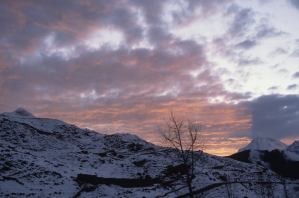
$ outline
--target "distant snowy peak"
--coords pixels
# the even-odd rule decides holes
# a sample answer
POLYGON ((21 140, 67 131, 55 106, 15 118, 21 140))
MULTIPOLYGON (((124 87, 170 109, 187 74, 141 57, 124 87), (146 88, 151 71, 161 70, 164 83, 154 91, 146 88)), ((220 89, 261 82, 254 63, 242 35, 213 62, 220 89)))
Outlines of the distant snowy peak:
POLYGON ((280 150, 284 150, 286 147, 287 146, 283 143, 279 141, 272 138, 260 137, 256 137, 258 138, 254 138, 248 145, 243 148, 240 149, 239 152, 247 150, 262 150, 271 151, 276 149, 280 150))
POLYGON ((59 120, 48 118, 43 118, 35 117, 34 115, 23 108, 17 108, 15 111, 11 112, 5 112, 0 114, 0 120, 4 118, 14 122, 26 124, 31 126, 32 127, 42 131, 51 133, 54 132, 58 132, 63 131, 62 127, 67 127, 71 126, 71 125, 59 120))
POLYGON ((299 156, 299 140, 294 141, 291 145, 288 146, 286 150, 292 152, 297 153, 299 156))
POLYGON ((11 112, 7 112, 0 114, 1 115, 3 115, 11 117, 22 117, 33 118, 34 116, 33 114, 29 112, 25 109, 21 107, 17 108, 15 111, 11 112))

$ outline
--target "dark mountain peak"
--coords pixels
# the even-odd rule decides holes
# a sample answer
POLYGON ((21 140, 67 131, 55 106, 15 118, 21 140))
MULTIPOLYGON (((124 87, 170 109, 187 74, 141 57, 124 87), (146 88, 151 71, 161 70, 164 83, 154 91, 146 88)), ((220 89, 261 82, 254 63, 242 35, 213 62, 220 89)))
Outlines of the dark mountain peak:
POLYGON ((19 116, 33 117, 35 116, 24 108, 20 107, 16 109, 13 113, 19 116))
POLYGON ((299 140, 294 141, 291 145, 290 144, 287 148, 287 151, 294 152, 299 154, 299 140))
POLYGON ((24 108, 20 107, 15 110, 16 111, 10 112, 5 112, 0 114, 1 115, 8 117, 15 118, 13 117, 20 118, 35 118, 33 117, 35 116, 24 108))
POLYGON ((299 140, 295 140, 291 145, 299 145, 299 140))

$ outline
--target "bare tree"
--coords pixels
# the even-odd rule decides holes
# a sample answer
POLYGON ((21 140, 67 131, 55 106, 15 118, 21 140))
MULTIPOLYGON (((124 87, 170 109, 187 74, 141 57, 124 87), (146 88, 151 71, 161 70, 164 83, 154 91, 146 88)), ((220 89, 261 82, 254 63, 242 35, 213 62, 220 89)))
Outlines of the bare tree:
POLYGON ((192 185, 194 177, 195 164, 199 159, 202 152, 203 146, 204 146, 202 137, 200 137, 201 127, 198 123, 188 120, 178 119, 173 112, 170 112, 169 120, 167 121, 165 125, 160 131, 164 139, 173 147, 178 150, 178 158, 186 169, 182 179, 186 184, 188 188, 189 192, 191 198, 193 198, 193 185, 192 185))

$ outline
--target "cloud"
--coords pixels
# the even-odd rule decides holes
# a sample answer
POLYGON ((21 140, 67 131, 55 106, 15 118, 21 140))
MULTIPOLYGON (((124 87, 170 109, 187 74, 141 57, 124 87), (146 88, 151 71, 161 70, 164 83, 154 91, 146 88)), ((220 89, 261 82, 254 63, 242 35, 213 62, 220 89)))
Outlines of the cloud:
MULTIPOLYGON (((84 1, 80 0, 66 0, 38 1, 29 0, 25 1, 3 1, 0 6, 0 111, 10 111, 19 106, 24 106, 37 115, 58 118, 86 127, 91 127, 99 130, 112 129, 135 132, 148 139, 153 138, 153 126, 172 109, 201 120, 206 124, 206 135, 213 139, 212 145, 216 148, 219 137, 228 145, 229 140, 223 140, 225 138, 248 136, 251 117, 247 107, 235 103, 250 99, 254 94, 252 90, 239 91, 248 80, 255 67, 237 67, 249 65, 264 64, 265 58, 250 53, 254 47, 259 47, 265 38, 275 39, 281 32, 273 27, 269 21, 262 21, 254 8, 235 3, 229 0, 212 0, 208 1, 196 0, 177 1, 143 0, 113 0, 109 1, 99 0, 84 1), (193 29, 194 24, 203 24, 203 28, 197 26, 193 29), (215 37, 210 35, 211 30, 215 33, 215 37), (204 29, 206 23, 210 28, 204 29), (241 82, 237 75, 241 75, 241 82)), ((287 87, 289 83, 281 87, 287 87)))
POLYGON ((278 89, 278 87, 277 86, 273 86, 267 89, 273 91, 274 91, 278 89))
POLYGON ((243 66, 254 65, 252 66, 258 65, 264 62, 259 58, 257 57, 254 58, 250 57, 241 57, 243 56, 239 57, 238 64, 239 66, 243 66))
MULTIPOLYGON (((224 35, 214 39, 214 44, 220 48, 216 51, 222 53, 222 56, 235 64, 239 66, 256 65, 263 65, 267 60, 265 61, 264 57, 257 54, 252 50, 253 48, 258 50, 262 48, 265 43, 267 39, 271 39, 275 40, 275 36, 276 37, 288 34, 274 27, 272 23, 263 16, 261 16, 259 12, 251 7, 243 7, 238 4, 232 3, 227 9, 224 15, 230 19, 228 23, 228 27, 224 35)), ((275 53, 283 53, 281 50, 275 53)))
POLYGON ((297 87, 297 84, 292 84, 288 86, 287 89, 289 90, 293 90, 297 89, 298 85, 297 87))
POLYGON ((254 32, 256 32, 255 39, 259 40, 260 39, 274 37, 284 35, 287 33, 280 31, 273 27, 268 24, 269 23, 264 22, 263 23, 259 25, 256 27, 256 31, 254 32))
POLYGON ((233 17, 228 32, 229 36, 235 38, 233 37, 247 38, 240 43, 244 42, 245 47, 248 46, 252 46, 262 39, 274 37, 288 34, 279 30, 272 26, 270 22, 264 17, 260 17, 258 12, 257 12, 251 8, 244 8, 234 4, 228 8, 227 13, 228 15, 233 17))
POLYGON ((299 49, 295 49, 292 53, 291 56, 295 57, 299 57, 299 49))
POLYGON ((278 48, 274 50, 270 53, 270 56, 284 55, 288 53, 288 50, 285 49, 280 47, 281 48, 278 48))
POLYGON ((255 16, 254 12, 251 9, 247 8, 242 8, 234 6, 234 7, 229 8, 229 13, 234 13, 234 15, 232 23, 228 31, 234 37, 239 36, 237 37, 243 36, 246 34, 249 29, 255 22, 254 16, 255 16))
POLYGON ((236 47, 245 49, 249 49, 253 47, 257 44, 256 41, 252 40, 247 40, 243 41, 237 44, 236 47))
POLYGON ((293 75, 293 78, 299 78, 299 71, 297 73, 296 71, 293 75))
POLYGON ((299 1, 297 0, 289 0, 298 10, 299 8, 299 1))
POLYGON ((174 49, 180 53, 175 53, 166 49, 158 49, 154 50, 146 49, 137 49, 133 50, 125 48, 121 48, 117 50, 110 50, 105 48, 92 51, 84 50, 78 57, 67 60, 59 56, 48 56, 42 53, 38 58, 23 62, 20 66, 15 66, 6 68, 0 73, 2 81, 1 85, 6 92, 7 104, 22 104, 22 101, 30 101, 33 103, 47 99, 61 98, 58 101, 65 102, 71 98, 73 102, 80 101, 84 102, 85 98, 80 98, 80 94, 93 92, 95 103, 101 103, 111 99, 107 93, 111 93, 111 90, 118 90, 117 102, 121 103, 125 100, 131 100, 135 97, 140 99, 148 97, 156 97, 162 93, 173 93, 168 91, 175 87, 180 95, 201 98, 211 97, 219 95, 229 95, 223 89, 218 78, 211 73, 207 67, 209 63, 206 58, 204 53, 203 46, 190 41, 178 41, 172 44, 171 49, 174 49), (195 69, 201 69, 205 71, 204 75, 199 74, 197 79, 188 74, 188 73, 195 69), (197 87, 197 84, 209 82, 207 86, 197 87), (22 94, 22 98, 17 96, 22 94))
POLYGON ((251 128, 253 137, 254 136, 272 137, 275 138, 280 139, 288 137, 294 137, 298 136, 299 132, 299 95, 288 95, 284 96, 280 95, 266 95, 258 98, 249 103, 249 108, 251 112, 252 116, 252 126, 251 128))
MULTIPOLYGON (((222 85, 218 76, 212 73, 210 68, 211 64, 206 55, 205 45, 196 41, 174 37, 169 31, 164 20, 166 1, 125 1, 112 1, 108 4, 104 1, 67 1, 63 3, 57 0, 49 2, 43 1, 38 3, 29 0, 25 2, 19 1, 15 2, 7 1, 0 5, 2 13, 0 36, 5 39, 0 39, 0 69, 1 103, 6 105, 6 109, 24 105, 45 104, 40 106, 58 105, 67 111, 75 106, 75 104, 85 105, 112 104, 116 103, 123 104, 129 100, 134 101, 138 99, 142 101, 148 98, 163 100, 181 96, 199 99, 204 99, 220 95, 227 98, 236 97, 223 89, 222 85), (105 44, 98 47, 91 47, 88 43, 96 43, 97 32, 108 31, 121 32, 124 38, 116 48, 105 44), (197 72, 197 76, 190 75, 195 69, 197 72), (204 87, 199 84, 206 84, 204 87)), ((194 12, 199 9, 207 13, 211 12, 228 1, 213 0, 208 2, 186 1, 187 6, 173 12, 177 14, 194 12)))
POLYGON ((48 1, 37 2, 31 0, 24 2, 22 1, 8 2, 1 4, 2 15, 0 36, 6 39, 2 43, 12 50, 21 53, 25 53, 32 52, 40 47, 40 43, 51 33, 55 35, 54 43, 58 46, 72 45, 88 37, 91 33, 104 28, 111 27, 123 32, 128 42, 138 42, 141 38, 143 34, 143 30, 135 19, 139 17, 135 11, 129 7, 133 4, 128 4, 124 1, 112 1, 108 4, 104 1, 91 1, 87 2, 81 1, 66 1, 62 3, 56 0, 48 2, 48 1))

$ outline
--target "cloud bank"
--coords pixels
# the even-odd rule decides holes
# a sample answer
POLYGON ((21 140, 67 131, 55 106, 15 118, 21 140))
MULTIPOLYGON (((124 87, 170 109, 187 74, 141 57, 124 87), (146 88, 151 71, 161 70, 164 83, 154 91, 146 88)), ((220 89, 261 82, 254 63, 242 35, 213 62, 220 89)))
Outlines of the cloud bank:
POLYGON ((260 97, 255 100, 249 104, 252 115, 252 130, 253 136, 258 136, 271 137, 279 139, 290 137, 298 137, 299 133, 299 95, 289 95, 285 96, 279 95, 268 95, 260 97))

